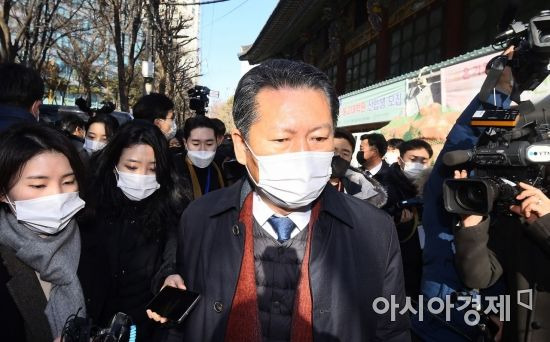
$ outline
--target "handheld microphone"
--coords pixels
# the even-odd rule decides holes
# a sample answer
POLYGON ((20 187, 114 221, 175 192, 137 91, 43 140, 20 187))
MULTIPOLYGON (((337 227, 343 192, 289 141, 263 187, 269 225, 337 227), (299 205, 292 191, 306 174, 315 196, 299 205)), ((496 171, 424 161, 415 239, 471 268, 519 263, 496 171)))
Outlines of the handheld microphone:
POLYGON ((473 154, 472 150, 454 150, 456 151, 451 151, 444 154, 443 157, 443 163, 447 166, 454 166, 459 165, 465 163, 469 161, 473 158, 473 154))

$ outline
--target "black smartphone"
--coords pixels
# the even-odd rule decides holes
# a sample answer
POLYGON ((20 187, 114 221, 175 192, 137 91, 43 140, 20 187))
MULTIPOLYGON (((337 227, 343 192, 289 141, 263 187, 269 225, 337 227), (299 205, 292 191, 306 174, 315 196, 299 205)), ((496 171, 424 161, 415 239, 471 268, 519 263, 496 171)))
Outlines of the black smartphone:
POLYGON ((149 303, 146 308, 158 314, 163 317, 167 318, 169 322, 178 324, 182 322, 185 318, 198 302, 201 296, 198 293, 187 290, 183 290, 173 287, 165 286, 149 303))

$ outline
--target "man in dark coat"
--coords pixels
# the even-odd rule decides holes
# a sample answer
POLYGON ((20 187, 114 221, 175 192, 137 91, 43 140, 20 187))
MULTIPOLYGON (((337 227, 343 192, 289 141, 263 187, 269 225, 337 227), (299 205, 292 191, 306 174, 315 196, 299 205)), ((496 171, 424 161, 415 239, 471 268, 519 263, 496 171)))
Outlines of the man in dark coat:
POLYGON ((402 309, 405 303, 402 269, 397 237, 392 219, 388 215, 365 202, 342 193, 328 185, 334 148, 333 134, 338 114, 338 99, 332 86, 324 74, 312 66, 299 62, 284 60, 270 60, 256 67, 243 76, 236 90, 233 112, 236 129, 232 132, 237 160, 248 168, 249 178, 219 191, 210 193, 193 202, 184 213, 180 221, 178 241, 177 269, 188 288, 201 294, 203 298, 179 329, 172 331, 169 341, 328 341, 410 341, 408 316, 380 309, 379 301, 397 303, 402 309))
POLYGON ((422 202, 419 197, 420 191, 416 182, 427 168, 430 160, 433 155, 433 151, 429 143, 420 139, 413 139, 400 145, 398 161, 390 166, 386 178, 388 182, 388 203, 382 208, 392 216, 396 225, 402 254, 404 271, 406 294, 414 298, 420 294, 420 287, 422 271, 422 254, 419 237, 417 230, 421 221, 422 207, 422 202))
POLYGON ((386 178, 389 171, 389 164, 383 159, 387 151, 388 145, 385 138, 382 134, 374 133, 369 134, 365 134, 360 137, 361 142, 360 146, 360 150, 357 154, 357 161, 368 176, 372 177, 381 183, 386 187, 388 186, 386 178))
POLYGON ((0 104, 0 133, 6 130, 11 126, 18 123, 31 122, 37 122, 39 115, 39 108, 44 92, 44 84, 38 72, 20 64, 10 63, 0 64, 0 104))
POLYGON ((351 133, 343 128, 337 127, 334 133, 334 141, 335 151, 332 163, 332 173, 330 182, 338 191, 343 192, 368 202, 379 208, 386 204, 387 198, 387 192, 379 182, 373 178, 365 175, 357 169, 350 167, 350 163, 353 156, 353 151, 355 144, 355 139, 351 133))

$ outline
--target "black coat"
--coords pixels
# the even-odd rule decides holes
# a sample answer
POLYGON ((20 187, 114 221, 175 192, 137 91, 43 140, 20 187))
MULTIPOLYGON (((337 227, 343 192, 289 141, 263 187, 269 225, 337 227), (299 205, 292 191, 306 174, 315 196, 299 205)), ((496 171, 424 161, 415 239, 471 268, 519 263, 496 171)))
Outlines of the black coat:
MULTIPOLYGON (((154 196, 138 202, 124 200, 125 204, 120 207, 120 211, 115 214, 100 213, 94 220, 80 221, 82 249, 78 273, 83 288, 88 314, 95 322, 103 327, 107 327, 113 315, 120 311, 129 314, 138 328, 138 342, 145 336, 152 336, 154 328, 153 322, 146 317, 145 307, 158 291, 166 276, 175 272, 174 267, 176 242, 175 227, 166 225, 165 232, 153 235, 149 234, 143 223, 144 210, 147 200, 160 200, 154 196)), ((166 222, 177 222, 167 218, 166 222)))
POLYGON ((26 110, 17 107, 2 105, 0 105, 0 133, 6 130, 12 126, 16 124, 23 123, 29 123, 36 122, 36 118, 30 113, 26 110))
MULTIPOLYGON (((378 315, 372 309, 373 300, 381 296, 389 299, 392 294, 402 306, 404 302, 403 277, 399 247, 392 219, 382 211, 363 201, 339 192, 331 186, 327 186, 320 197, 322 209, 313 232, 309 270, 313 304, 313 335, 315 341, 410 341, 408 317, 397 314, 396 320, 392 322, 389 313, 378 315)), ((179 331, 173 330, 168 341, 182 341, 183 334, 185 341, 223 341, 243 255, 244 239, 244 226, 237 221, 242 201, 250 188, 247 182, 241 181, 231 186, 206 195, 191 203, 182 216, 178 230, 177 270, 184 280, 188 288, 202 294, 199 304, 183 323, 179 331)))
POLYGON ((411 207, 405 208, 415 215, 413 219, 407 222, 400 223, 403 208, 400 202, 418 197, 418 190, 415 184, 408 179, 402 171, 398 163, 394 163, 386 170, 385 179, 387 183, 388 200, 386 205, 382 209, 392 216, 393 216, 398 234, 403 262, 406 292, 408 296, 414 297, 420 294, 420 289, 422 270, 422 251, 420 244, 419 237, 416 230, 421 219, 422 207, 411 207))
POLYGON ((385 186, 388 184, 388 179, 387 179, 389 171, 390 171, 390 165, 384 160, 382 160, 382 166, 380 170, 373 176, 372 177, 381 183, 385 186))
MULTIPOLYGON (((504 322, 502 341, 518 341, 527 342, 550 341, 550 213, 529 225, 520 223, 516 218, 502 217, 490 225, 488 218, 476 226, 465 228, 461 227, 454 230, 456 253, 455 261, 462 280, 467 287, 482 289, 488 288, 497 282, 502 276, 506 280, 507 292, 510 296, 510 322, 504 322), (518 298, 518 291, 528 291, 532 291, 532 310, 516 305, 518 298)), ((527 292, 521 296, 523 304, 529 302, 527 292)))
POLYGON ((12 250, 0 244, 0 341, 35 342, 51 342, 53 339, 48 321, 44 311, 47 304, 47 301, 35 271, 20 261, 12 250))

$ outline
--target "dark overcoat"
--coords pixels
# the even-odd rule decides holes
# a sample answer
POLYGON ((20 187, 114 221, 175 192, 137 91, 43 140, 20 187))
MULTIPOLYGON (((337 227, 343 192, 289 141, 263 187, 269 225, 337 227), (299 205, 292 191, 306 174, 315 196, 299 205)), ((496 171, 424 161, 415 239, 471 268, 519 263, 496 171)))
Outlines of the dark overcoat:
MULTIPOLYGON (((326 186, 320 197, 321 211, 313 232, 309 269, 313 304, 313 336, 315 341, 410 341, 408 316, 397 313, 395 319, 391 319, 390 311, 380 315, 373 311, 373 302, 378 297, 385 297, 390 303, 392 295, 402 309, 405 300, 402 267, 398 241, 393 221, 386 213, 363 201, 339 192, 331 186, 326 186)), ((182 216, 178 229, 177 269, 189 289, 198 292, 203 296, 198 305, 180 327, 171 331, 169 341, 223 341, 243 256, 244 236, 244 225, 238 222, 239 212, 247 193, 251 191, 248 181, 241 181, 229 187, 210 193, 191 203, 182 216)))

